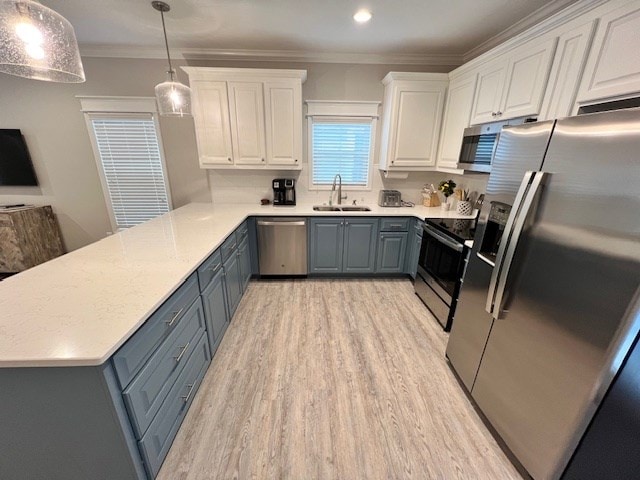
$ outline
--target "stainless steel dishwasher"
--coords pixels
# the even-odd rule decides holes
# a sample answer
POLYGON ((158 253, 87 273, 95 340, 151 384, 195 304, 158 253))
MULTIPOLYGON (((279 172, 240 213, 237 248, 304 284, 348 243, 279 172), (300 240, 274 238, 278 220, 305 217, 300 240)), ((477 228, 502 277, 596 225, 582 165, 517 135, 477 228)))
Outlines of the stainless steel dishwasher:
POLYGON ((307 223, 305 218, 281 217, 279 218, 261 218, 257 220, 258 247, 259 253, 259 267, 260 275, 307 275, 307 223))

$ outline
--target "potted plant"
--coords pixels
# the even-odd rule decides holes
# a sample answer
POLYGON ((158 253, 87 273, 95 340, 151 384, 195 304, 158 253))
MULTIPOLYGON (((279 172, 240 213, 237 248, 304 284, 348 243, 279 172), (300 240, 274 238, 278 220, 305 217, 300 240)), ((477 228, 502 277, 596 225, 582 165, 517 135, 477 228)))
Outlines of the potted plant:
POLYGON ((456 183, 451 179, 447 180, 443 180, 439 185, 438 189, 442 192, 445 197, 445 202, 442 203, 442 207, 445 211, 450 209, 450 205, 448 201, 449 196, 451 196, 454 192, 455 186, 456 188, 456 183))

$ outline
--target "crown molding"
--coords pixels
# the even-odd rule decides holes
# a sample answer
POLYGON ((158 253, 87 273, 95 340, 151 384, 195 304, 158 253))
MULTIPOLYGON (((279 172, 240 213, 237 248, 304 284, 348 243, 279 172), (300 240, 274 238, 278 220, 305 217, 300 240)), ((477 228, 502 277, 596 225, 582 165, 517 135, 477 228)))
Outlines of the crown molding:
MULTIPOLYGON (((290 50, 260 50, 185 48, 171 50, 172 59, 185 60, 221 60, 286 62, 329 63, 378 64, 401 65, 443 66, 456 67, 463 63, 463 55, 441 54, 393 54, 310 52, 290 50)), ((161 59, 166 58, 166 52, 163 48, 151 47, 86 44, 79 47, 82 57, 161 59)))
POLYGON ((509 49, 513 46, 522 44, 551 30, 564 23, 568 22, 605 3, 610 0, 557 0, 554 2, 550 2, 498 34, 463 54, 463 63, 466 63, 499 46, 509 49), (562 5, 559 9, 558 4, 562 5))

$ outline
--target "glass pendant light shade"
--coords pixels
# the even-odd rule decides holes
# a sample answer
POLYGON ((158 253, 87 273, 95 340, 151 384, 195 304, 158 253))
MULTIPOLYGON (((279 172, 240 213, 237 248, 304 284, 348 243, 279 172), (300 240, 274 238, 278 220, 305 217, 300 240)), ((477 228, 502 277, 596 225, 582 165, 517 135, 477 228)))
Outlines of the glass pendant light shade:
POLYGON ((189 87, 175 80, 175 70, 170 70, 167 77, 167 81, 159 84, 155 87, 155 93, 158 105, 160 115, 167 116, 178 116, 191 115, 191 91, 189 87))
POLYGON ((172 67, 164 17, 164 13, 169 12, 171 8, 165 1, 155 0, 150 3, 154 9, 160 12, 161 16, 163 32, 169 68, 167 81, 159 84, 155 87, 155 93, 159 109, 160 115, 167 116, 180 116, 191 115, 191 92, 190 88, 176 80, 176 72, 172 67))
POLYGON ((72 25, 63 17, 51 9, 33 0, 0 0, 0 72, 33 79, 56 82, 71 83, 85 82, 85 77, 76 39, 72 25))

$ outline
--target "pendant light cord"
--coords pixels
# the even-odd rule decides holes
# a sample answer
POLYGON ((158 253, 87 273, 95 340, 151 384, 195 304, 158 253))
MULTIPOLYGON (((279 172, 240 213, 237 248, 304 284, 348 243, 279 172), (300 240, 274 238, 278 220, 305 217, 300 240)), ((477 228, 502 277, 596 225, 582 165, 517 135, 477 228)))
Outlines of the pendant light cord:
POLYGON ((172 77, 173 75, 173 70, 170 57, 166 29, 164 17, 164 13, 162 10, 160 11, 161 15, 162 22, 164 37, 165 43, 168 61, 169 67, 169 72, 170 70, 172 77))

